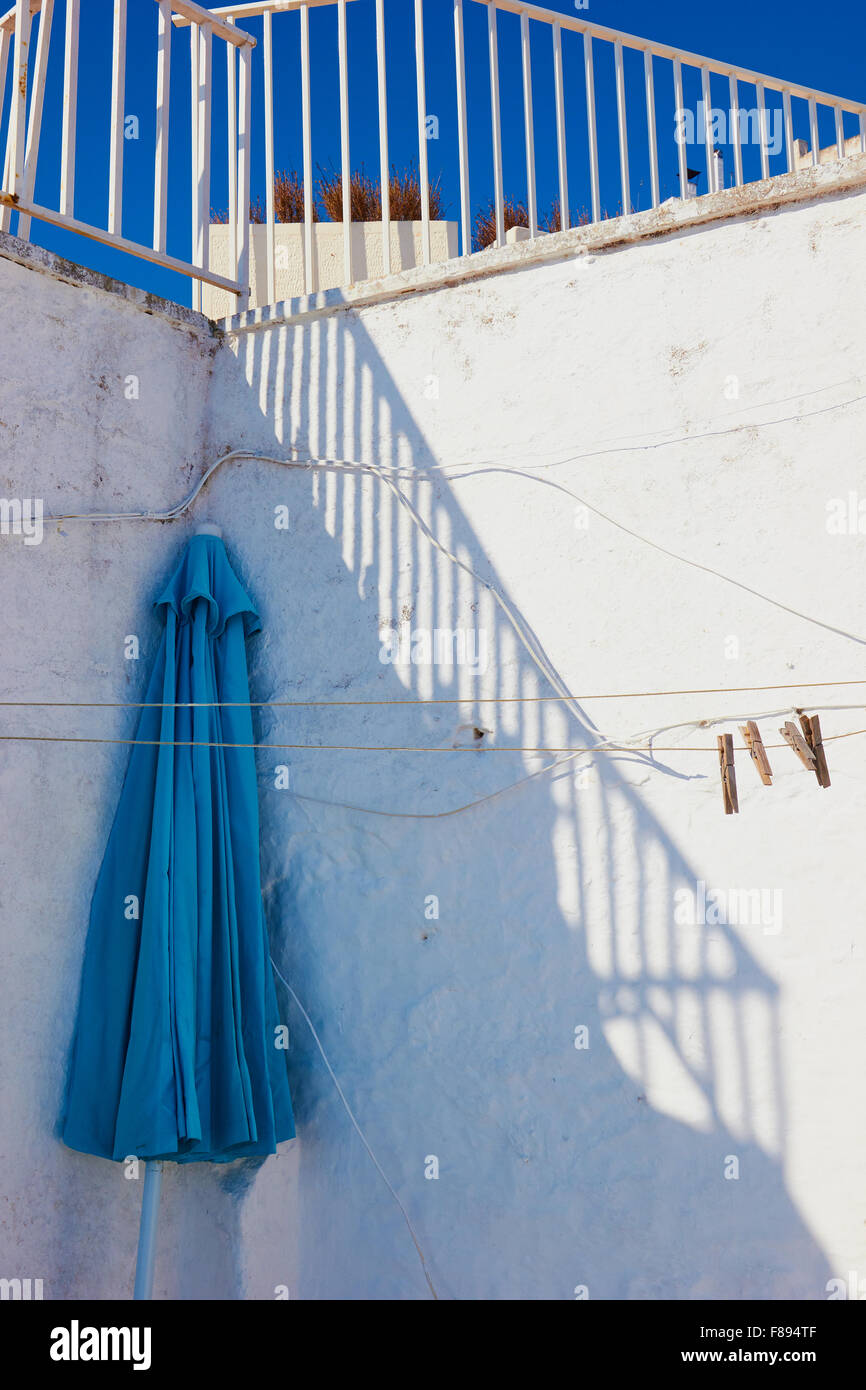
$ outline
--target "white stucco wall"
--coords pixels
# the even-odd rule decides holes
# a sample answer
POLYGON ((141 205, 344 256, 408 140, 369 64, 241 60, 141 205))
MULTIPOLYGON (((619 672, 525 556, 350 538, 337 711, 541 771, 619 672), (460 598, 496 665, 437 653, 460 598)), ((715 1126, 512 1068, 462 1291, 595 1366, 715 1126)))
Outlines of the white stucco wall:
MULTIPOLYGON (((657 754, 598 755, 451 817, 375 816, 328 803, 432 815, 503 790, 555 757, 507 752, 260 752, 264 879, 275 957, 310 1015, 357 1118, 410 1215, 441 1298, 599 1298, 825 1298, 828 1279, 866 1273, 862 1203, 862 838, 866 739, 827 743, 833 787, 822 791, 787 749, 770 751, 776 785, 766 789, 739 754, 740 816, 723 817, 715 753, 716 727, 659 732, 657 754), (675 893, 766 889, 776 925, 676 924, 675 893), (274 788, 275 764, 290 765, 291 791, 274 788)), ((335 457, 419 471, 400 484, 438 540, 504 595, 541 660, 580 700, 573 712, 540 704, 263 710, 257 725, 262 742, 463 746, 479 724, 494 748, 582 745, 716 716, 755 717, 772 744, 794 691, 597 700, 594 693, 856 679, 866 627, 861 536, 827 531, 827 501, 857 492, 863 427, 864 191, 848 192, 631 245, 356 308, 344 307, 214 339, 96 289, 80 290, 0 259, 2 285, 29 302, 13 354, 17 377, 0 402, 6 493, 44 495, 46 509, 161 507, 179 499, 207 460, 230 449, 335 457), (138 366, 143 386, 135 409, 111 388, 138 366)), ((221 523, 232 558, 261 606, 265 630, 250 649, 254 699, 361 700, 550 694, 551 689, 488 590, 433 549, 378 480, 238 461, 217 473, 189 521, 170 525, 65 523, 33 548, 3 537, 4 594, 16 596, 4 698, 136 699, 157 637, 147 604, 197 519, 221 523), (485 633, 487 671, 380 662, 382 621, 485 633), (122 659, 126 633, 142 635, 140 662, 122 659), (289 507, 289 531, 273 526, 278 505, 289 507)), ((106 1163, 66 1152, 52 1136, 90 895, 126 759, 122 747, 3 744, 3 934, 11 1001, 0 1049, 16 1066, 6 1079, 4 1272, 45 1278, 46 1296, 108 1296, 129 1291, 139 1192, 106 1163)), ((168 1173, 158 1275, 160 1296, 268 1298, 284 1283, 295 1298, 420 1298, 430 1296, 403 1219, 350 1124, 297 1008, 281 994, 291 1032, 290 1064, 300 1139, 264 1166, 168 1173)), ((4 729, 129 735, 128 713, 4 712, 4 729)), ((821 712, 825 738, 866 724, 858 709, 821 712)), ((863 691, 845 686, 812 694, 818 705, 855 705, 863 691)))

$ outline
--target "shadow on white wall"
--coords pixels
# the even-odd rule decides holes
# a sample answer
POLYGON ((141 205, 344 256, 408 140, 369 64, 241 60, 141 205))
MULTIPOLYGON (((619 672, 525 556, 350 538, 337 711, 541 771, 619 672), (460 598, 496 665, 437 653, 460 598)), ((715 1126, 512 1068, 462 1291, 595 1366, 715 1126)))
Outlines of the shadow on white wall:
MULTIPOLYGON (((682 775, 642 752, 583 759, 458 815, 422 820, 363 814, 275 791, 274 763, 289 765, 292 790, 332 802, 430 814, 488 796, 551 761, 525 754, 310 752, 260 753, 264 879, 275 957, 309 1011, 369 1139, 412 1216, 442 1298, 569 1298, 583 1284, 594 1298, 813 1298, 822 1296, 828 1265, 786 1193, 776 986, 730 927, 674 925, 674 894, 701 877, 622 775, 643 765, 657 777, 682 775), (439 1158, 439 1181, 423 1178, 429 1155, 439 1158), (739 1159, 739 1181, 724 1179, 729 1156, 739 1159), (575 1050, 575 1028, 588 1029, 589 1048, 575 1050), (439 898, 439 918, 424 917, 430 894, 439 898)), ((225 519, 233 558, 262 608, 265 632, 250 651, 253 699, 393 700, 463 697, 469 704, 263 710, 257 723, 262 742, 454 746, 476 725, 496 747, 592 745, 605 735, 578 708, 551 703, 471 704, 476 693, 530 697, 553 692, 486 587, 438 555, 383 483, 347 473, 308 474, 247 462, 227 465, 210 485, 207 513, 225 519), (486 676, 457 666, 381 662, 383 631, 483 629, 488 659, 486 676), (288 505, 292 529, 275 550, 273 507, 288 505)), ((233 382, 213 413, 210 455, 241 447, 284 457, 291 446, 325 457, 424 471, 437 461, 357 315, 340 314, 297 327, 276 326, 240 337, 233 382)), ((399 1213, 352 1130, 295 1007, 285 1000, 293 1038, 290 1065, 299 1125, 298 1258, 302 1298, 413 1298, 428 1292, 399 1213)), ((398 484, 439 541, 500 590, 503 585, 442 473, 398 484)), ((547 661, 523 614, 530 645, 547 661)))

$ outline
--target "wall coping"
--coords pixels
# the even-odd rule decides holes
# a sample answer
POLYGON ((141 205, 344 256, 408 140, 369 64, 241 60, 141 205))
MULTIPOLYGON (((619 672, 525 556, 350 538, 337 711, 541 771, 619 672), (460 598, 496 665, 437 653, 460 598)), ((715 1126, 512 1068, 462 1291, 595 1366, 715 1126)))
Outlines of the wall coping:
POLYGON ((788 205, 819 200, 866 187, 866 152, 845 159, 687 200, 671 199, 660 207, 495 248, 428 267, 417 267, 358 285, 319 292, 242 313, 220 321, 220 327, 229 337, 280 324, 297 324, 346 309, 357 309, 525 268, 611 250, 717 223, 760 216, 788 205))
POLYGON ((0 259, 8 260, 67 284, 120 299, 146 313, 163 319, 175 326, 193 330, 207 337, 221 336, 221 331, 215 322, 191 308, 149 293, 99 272, 80 265, 36 244, 18 238, 9 233, 0 231, 0 259))
POLYGON ((144 312, 209 337, 234 336, 281 324, 297 324, 344 310, 362 308, 526 268, 607 251, 717 223, 759 216, 786 206, 839 195, 866 187, 866 152, 848 158, 687 200, 672 199, 657 208, 585 225, 426 267, 418 267, 345 288, 321 291, 215 321, 198 312, 82 266, 44 248, 0 231, 0 257, 74 286, 121 299, 144 312))

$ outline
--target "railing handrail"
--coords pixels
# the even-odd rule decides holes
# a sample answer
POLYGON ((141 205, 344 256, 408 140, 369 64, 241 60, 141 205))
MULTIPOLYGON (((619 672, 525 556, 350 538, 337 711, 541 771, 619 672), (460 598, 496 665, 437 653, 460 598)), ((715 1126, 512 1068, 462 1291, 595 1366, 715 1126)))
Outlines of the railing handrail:
MULTIPOLYGON (((223 13, 235 13, 231 10, 221 11, 204 7, 193 0, 171 0, 171 8, 183 17, 185 25, 196 24, 209 26, 211 32, 218 35, 236 47, 255 46, 257 39, 227 22, 219 16, 223 13)), ((177 24, 177 17, 173 15, 173 23, 177 24)))
MULTIPOLYGON (((480 4, 593 37, 657 57, 680 61, 687 66, 708 70, 720 76, 734 77, 738 80, 832 107, 839 106, 850 112, 866 113, 866 103, 825 92, 671 46, 519 0, 474 0, 480 4)), ((213 7, 209 12, 215 16, 231 16, 234 21, 258 17, 266 13, 277 13, 334 4, 334 0, 243 0, 238 4, 213 7)), ((185 27, 190 21, 179 13, 172 18, 176 27, 185 27)), ((172 7, 182 11, 182 4, 172 7)))
MULTIPOLYGON (((192 23, 208 24, 213 32, 238 47, 256 45, 256 38, 223 21, 219 15, 234 15, 238 10, 251 12, 256 8, 243 4, 239 6, 209 9, 191 0, 172 0, 172 9, 180 12, 172 18, 174 23, 186 26, 192 23)), ((14 31, 16 10, 14 5, 0 17, 0 31, 14 31)), ((271 8, 288 8, 303 4, 333 3, 335 0, 294 0, 294 4, 276 4, 271 8)), ((42 0, 30 0, 30 15, 38 14, 42 7, 42 0)))
MULTIPOLYGON (((762 86, 831 107, 841 106, 847 111, 866 114, 866 103, 852 100, 726 63, 679 48, 636 36, 519 0, 473 0, 487 7, 505 11, 573 31, 659 57, 678 61, 687 66, 708 70, 721 76, 733 77, 750 84, 762 86)), ((300 0, 301 4, 310 0, 300 0)))
MULTIPOLYGON (((15 27, 16 9, 14 3, 11 8, 0 16, 0 31, 13 32, 15 27)), ((31 14, 37 13, 41 7, 42 0, 30 0, 30 8, 31 14)))
MULTIPOLYGON (((223 16, 235 22, 245 19, 257 18, 262 16, 313 8, 336 4, 338 0, 243 0, 237 4, 210 7, 209 14, 216 16, 223 16)), ((173 24, 179 28, 187 27, 191 21, 182 12, 173 16, 173 24)), ((173 9, 182 10, 182 6, 173 2, 173 9)))

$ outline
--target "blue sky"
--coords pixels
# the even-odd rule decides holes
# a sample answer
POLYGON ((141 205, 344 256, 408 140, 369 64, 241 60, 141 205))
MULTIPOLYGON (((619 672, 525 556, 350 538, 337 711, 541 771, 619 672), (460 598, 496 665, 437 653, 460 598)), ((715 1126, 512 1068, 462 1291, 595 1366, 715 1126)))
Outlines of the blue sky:
MULTIPOLYGON (((721 6, 675 0, 590 0, 588 9, 577 11, 572 0, 548 0, 548 8, 853 99, 866 99, 866 7, 861 0, 844 0, 821 7, 803 0, 729 0, 721 6)), ((82 0, 76 217, 104 227, 106 217, 112 0, 82 0)), ((156 7, 152 0, 129 0, 126 113, 139 117, 139 139, 125 141, 123 231, 132 239, 149 241, 152 223, 156 7)), ((428 112, 438 118, 438 139, 428 141, 431 179, 439 178, 448 218, 459 214, 452 0, 424 0, 428 112)), ((356 0, 348 6, 351 163, 379 173, 373 0, 356 0)), ((390 157, 399 168, 417 158, 412 0, 387 0, 390 157)), ((474 211, 493 197, 485 5, 465 0, 471 199, 474 211)), ((190 253, 189 68, 187 31, 175 31, 172 61, 172 137, 169 250, 185 259, 190 253)), ((338 168, 340 151, 335 6, 312 12, 314 168, 338 168)), ((506 193, 520 201, 527 197, 518 19, 506 14, 499 18, 504 181, 506 193)), ((276 167, 301 169, 298 16, 275 16, 276 167)), ((184 278, 34 221, 32 239, 78 261, 184 303, 190 302, 190 285, 184 278)), ((558 194, 551 43, 544 26, 532 26, 538 200, 543 212, 558 194)), ((563 34, 569 169, 569 202, 574 215, 590 206, 582 48, 579 35, 563 34)), ((58 206, 64 0, 56 2, 36 196, 39 203, 58 206)), ((602 205, 612 216, 620 207, 620 189, 612 48, 597 43, 595 56, 602 205)), ((642 59, 626 51, 632 204, 646 208, 649 198, 642 59)), ((662 198, 678 192, 671 64, 656 60, 656 99, 662 198)), ((227 207, 224 45, 214 45, 215 64, 212 208, 227 207)), ((264 137, 260 118, 254 125, 252 193, 264 196, 264 137)), ((261 44, 254 55, 253 116, 262 104, 261 44)), ((685 105, 694 107, 700 94, 699 76, 686 71, 685 105)), ((794 101, 796 135, 808 137, 806 104, 794 101)), ((745 149, 745 177, 759 176, 758 149, 745 149)), ((821 145, 834 141, 832 113, 821 113, 821 145)), ((713 79, 713 105, 727 106, 727 82, 713 79)), ((689 148, 689 165, 704 170, 703 145, 689 148)), ((742 87, 741 104, 754 106, 754 88, 742 87)), ((784 151, 771 161, 771 173, 785 170, 784 151)), ((261 40, 262 22, 254 19, 244 26, 261 40)), ((6 139, 8 80, 0 135, 6 139)), ((857 131, 852 118, 845 134, 857 131)))

